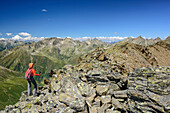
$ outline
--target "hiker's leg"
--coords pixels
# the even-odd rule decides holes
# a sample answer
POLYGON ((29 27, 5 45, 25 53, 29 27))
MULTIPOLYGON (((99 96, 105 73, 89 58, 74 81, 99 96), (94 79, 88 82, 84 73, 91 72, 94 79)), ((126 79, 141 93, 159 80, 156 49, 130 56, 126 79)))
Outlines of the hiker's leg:
POLYGON ((36 82, 33 77, 31 77, 31 81, 34 85, 34 94, 38 93, 37 92, 37 86, 36 82))
POLYGON ((29 80, 27 80, 28 90, 28 96, 32 95, 31 94, 31 81, 29 80))

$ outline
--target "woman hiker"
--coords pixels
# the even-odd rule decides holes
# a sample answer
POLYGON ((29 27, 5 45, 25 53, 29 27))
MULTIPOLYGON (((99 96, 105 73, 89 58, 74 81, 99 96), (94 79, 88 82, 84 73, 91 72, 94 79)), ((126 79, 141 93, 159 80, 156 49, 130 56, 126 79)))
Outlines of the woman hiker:
POLYGON ((33 63, 29 63, 29 67, 25 74, 25 79, 27 80, 28 88, 28 96, 32 95, 31 94, 31 81, 33 83, 34 87, 34 95, 38 94, 37 93, 37 86, 36 82, 33 77, 33 73, 35 77, 36 76, 40 76, 41 75, 41 71, 40 74, 36 74, 35 71, 35 69, 33 69, 33 63))

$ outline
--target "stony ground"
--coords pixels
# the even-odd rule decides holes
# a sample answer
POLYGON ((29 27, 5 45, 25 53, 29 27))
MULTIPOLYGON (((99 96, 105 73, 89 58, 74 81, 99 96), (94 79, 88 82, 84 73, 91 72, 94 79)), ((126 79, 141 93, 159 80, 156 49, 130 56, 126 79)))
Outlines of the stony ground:
POLYGON ((135 112, 133 113, 140 112, 163 113, 168 112, 166 113, 170 112, 170 67, 159 67, 155 68, 142 68, 134 69, 136 70, 132 73, 129 73, 128 76, 129 79, 128 96, 129 94, 128 98, 129 110, 135 112))
POLYGON ((85 113, 127 113, 125 112, 134 113, 142 112, 159 113, 166 113, 170 112, 170 67, 145 68, 141 68, 135 69, 133 73, 127 73, 125 66, 116 62, 112 60, 104 53, 102 49, 98 49, 90 55, 85 56, 80 59, 79 64, 75 66, 68 65, 57 71, 51 72, 51 78, 44 81, 46 85, 42 87, 39 87, 39 94, 35 96, 26 96, 27 91, 23 92, 19 102, 14 105, 6 106, 5 110, 0 112, 7 112, 16 113, 20 112, 25 113, 29 112, 32 113, 37 112, 44 113, 49 112, 54 113, 78 113, 76 112, 85 113))

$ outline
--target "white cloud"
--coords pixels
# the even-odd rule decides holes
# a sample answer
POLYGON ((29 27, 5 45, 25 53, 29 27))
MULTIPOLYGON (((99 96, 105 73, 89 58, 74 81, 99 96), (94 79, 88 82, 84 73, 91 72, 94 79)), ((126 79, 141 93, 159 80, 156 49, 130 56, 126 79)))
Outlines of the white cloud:
POLYGON ((47 12, 47 10, 45 9, 40 10, 43 12, 47 12))
POLYGON ((1 32, 0 35, 3 35, 1 32))
POLYGON ((90 37, 81 37, 77 38, 73 38, 73 40, 84 40, 93 39, 90 37))
POLYGON ((39 41, 44 39, 46 37, 31 37, 31 34, 26 37, 25 36, 27 35, 24 35, 24 37, 19 36, 21 35, 16 35, 10 39, 22 41, 39 41))
POLYGON ((133 38, 135 38, 137 37, 131 36, 129 37, 133 38))
POLYGON ((24 32, 20 32, 22 33, 17 33, 20 35, 26 37, 30 37, 31 35, 31 34, 24 32))
POLYGON ((4 38, 0 38, 0 40, 7 40, 4 38))
POLYGON ((71 39, 71 37, 67 36, 69 37, 65 37, 71 39))
MULTIPOLYGON (((108 42, 109 40, 109 42, 112 41, 122 40, 128 38, 126 37, 122 37, 116 36, 118 37, 94 37, 100 40, 108 42)), ((82 40, 93 39, 95 38, 87 37, 81 37, 79 38, 72 38, 75 40, 82 40)))
POLYGON ((22 33, 17 33, 19 34, 14 36, 10 39, 14 40, 25 41, 39 41, 44 39, 46 37, 32 37, 31 34, 30 34, 26 32, 20 32, 22 33))
POLYGON ((10 39, 17 40, 22 40, 22 37, 18 35, 16 35, 10 39))
POLYGON ((97 39, 102 40, 109 40, 113 41, 118 40, 122 40, 128 37, 96 37, 97 39))
POLYGON ((39 41, 44 39, 46 37, 25 37, 27 38, 23 38, 22 41, 39 41))
POLYGON ((11 33, 6 33, 6 35, 11 36, 13 34, 11 33))

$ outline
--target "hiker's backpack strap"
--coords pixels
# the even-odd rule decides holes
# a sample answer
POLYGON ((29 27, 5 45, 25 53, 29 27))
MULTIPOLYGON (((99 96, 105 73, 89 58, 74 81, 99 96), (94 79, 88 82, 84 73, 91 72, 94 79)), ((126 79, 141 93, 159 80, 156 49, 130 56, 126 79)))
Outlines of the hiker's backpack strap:
POLYGON ((29 80, 30 78, 31 73, 32 69, 28 69, 26 73, 25 74, 25 80, 29 80))

